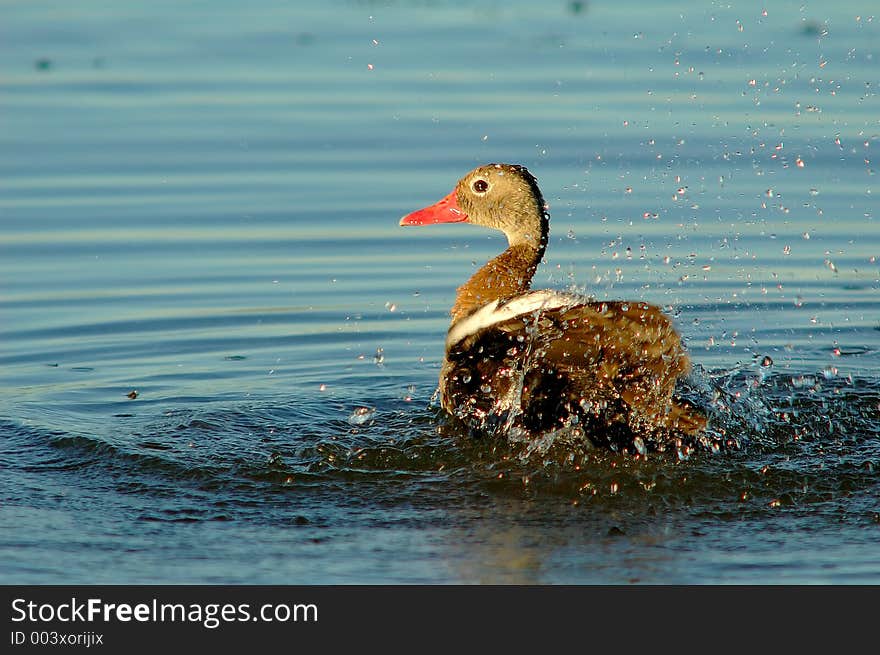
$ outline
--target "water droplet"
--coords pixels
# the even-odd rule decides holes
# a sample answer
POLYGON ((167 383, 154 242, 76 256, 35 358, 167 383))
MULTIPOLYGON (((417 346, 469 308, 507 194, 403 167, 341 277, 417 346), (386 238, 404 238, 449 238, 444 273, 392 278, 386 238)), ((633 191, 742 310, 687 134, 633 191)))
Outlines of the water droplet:
POLYGON ((362 425, 374 418, 377 412, 375 408, 361 406, 354 409, 348 419, 349 424, 354 425, 362 425))
POLYGON ((492 387, 488 384, 485 384, 481 385, 480 390, 481 392, 486 394, 491 393, 492 389, 492 387))
POLYGON ((394 312, 398 309, 396 304, 389 301, 385 303, 386 310, 387 308, 389 312, 394 312))
POLYGON ((633 440, 633 445, 636 449, 640 455, 646 455, 647 449, 644 442, 642 438, 637 435, 633 440))
POLYGON ((835 264, 830 259, 827 259, 824 261, 825 265, 833 272, 837 274, 838 270, 835 264))
POLYGON ((792 388, 805 388, 815 386, 816 381, 813 376, 806 375, 792 376, 791 383, 792 388))
POLYGON ((384 351, 383 347, 378 347, 374 356, 374 363, 379 366, 383 365, 385 360, 384 351))

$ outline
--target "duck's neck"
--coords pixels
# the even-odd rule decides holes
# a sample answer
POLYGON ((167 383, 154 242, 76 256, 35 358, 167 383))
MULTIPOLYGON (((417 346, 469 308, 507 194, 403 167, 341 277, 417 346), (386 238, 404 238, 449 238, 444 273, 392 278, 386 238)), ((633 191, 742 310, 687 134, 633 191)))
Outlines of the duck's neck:
POLYGON ((456 301, 451 310, 453 324, 485 304, 497 299, 507 299, 529 290, 531 281, 544 252, 544 238, 536 246, 521 242, 513 245, 479 269, 465 284, 458 288, 456 301))

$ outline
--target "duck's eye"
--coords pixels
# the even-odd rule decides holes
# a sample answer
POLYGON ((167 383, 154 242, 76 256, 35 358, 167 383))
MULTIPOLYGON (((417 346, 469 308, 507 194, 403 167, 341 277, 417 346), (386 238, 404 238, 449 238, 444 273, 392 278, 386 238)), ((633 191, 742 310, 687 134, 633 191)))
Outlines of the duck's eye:
POLYGON ((488 190, 489 186, 488 182, 482 179, 476 179, 472 184, 472 188, 474 192, 480 194, 484 193, 488 190))

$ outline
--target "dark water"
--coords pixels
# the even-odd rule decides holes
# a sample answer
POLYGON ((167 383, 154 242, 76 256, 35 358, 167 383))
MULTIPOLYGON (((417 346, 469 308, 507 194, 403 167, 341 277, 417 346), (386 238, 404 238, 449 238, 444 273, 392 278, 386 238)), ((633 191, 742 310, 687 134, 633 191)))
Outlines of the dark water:
POLYGON ((880 134, 879 17, 870 2, 767 2, 766 16, 754 3, 611 3, 464 2, 204 3, 148 2, 8 3, 0 29, 0 578, 3 582, 540 583, 880 582, 880 236, 876 178, 880 134), (499 237, 465 225, 403 230, 397 218, 446 194, 462 173, 489 160, 524 163, 537 175, 551 207, 553 237, 535 286, 581 289, 598 297, 641 299, 661 304, 675 317, 698 367, 691 385, 714 402, 712 429, 740 442, 737 451, 637 458, 605 452, 574 456, 465 439, 431 403, 455 286, 504 246, 499 237))

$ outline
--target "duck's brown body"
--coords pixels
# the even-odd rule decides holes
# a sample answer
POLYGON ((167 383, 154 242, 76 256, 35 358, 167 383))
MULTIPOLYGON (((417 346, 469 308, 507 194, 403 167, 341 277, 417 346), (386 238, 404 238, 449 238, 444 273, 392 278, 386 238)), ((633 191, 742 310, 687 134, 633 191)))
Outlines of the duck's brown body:
POLYGON ((401 225, 466 221, 499 229, 506 233, 511 247, 480 269, 457 293, 440 378, 440 401, 445 410, 477 429, 517 428, 535 434, 576 425, 593 444, 627 448, 638 437, 645 443, 658 443, 667 438, 701 432, 707 421, 699 412, 673 398, 677 380, 689 370, 689 361, 671 321, 655 306, 642 302, 592 302, 580 296, 550 291, 529 291, 531 280, 545 250, 549 220, 535 180, 524 167, 495 164, 477 168, 463 178, 453 192, 438 203, 402 218, 401 225))

